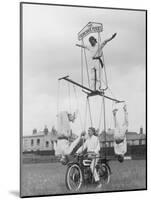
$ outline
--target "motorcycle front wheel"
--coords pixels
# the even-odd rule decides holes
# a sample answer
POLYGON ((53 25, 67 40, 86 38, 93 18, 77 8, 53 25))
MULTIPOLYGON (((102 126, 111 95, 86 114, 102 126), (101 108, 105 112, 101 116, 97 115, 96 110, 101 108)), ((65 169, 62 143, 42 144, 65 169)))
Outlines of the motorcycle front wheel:
POLYGON ((71 191, 79 191, 82 186, 83 182, 83 179, 82 172, 78 164, 73 164, 71 165, 67 168, 65 180, 67 189, 71 191))

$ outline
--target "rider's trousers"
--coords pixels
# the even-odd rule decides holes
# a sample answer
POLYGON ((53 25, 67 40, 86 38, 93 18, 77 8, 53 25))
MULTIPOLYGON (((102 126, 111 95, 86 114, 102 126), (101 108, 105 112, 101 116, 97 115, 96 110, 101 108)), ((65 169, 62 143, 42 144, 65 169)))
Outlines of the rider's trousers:
POLYGON ((99 176, 96 169, 96 166, 98 162, 99 158, 94 158, 94 160, 93 158, 90 166, 91 170, 91 171, 96 182, 99 181, 99 176))

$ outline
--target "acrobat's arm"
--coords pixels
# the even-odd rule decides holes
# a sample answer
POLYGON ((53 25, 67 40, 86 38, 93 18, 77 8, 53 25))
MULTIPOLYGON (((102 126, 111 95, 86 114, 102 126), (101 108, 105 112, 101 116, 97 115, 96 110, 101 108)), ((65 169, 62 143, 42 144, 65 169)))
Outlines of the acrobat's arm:
POLYGON ((102 48, 110 41, 114 38, 116 38, 114 37, 118 34, 116 33, 114 33, 111 37, 105 40, 101 43, 100 49, 104 49, 102 48))
POLYGON ((95 59, 97 54, 99 54, 99 57, 102 57, 103 52, 102 51, 103 47, 117 35, 117 33, 114 33, 111 37, 103 41, 100 45, 98 49, 95 53, 93 57, 93 59, 95 59))
POLYGON ((86 148, 87 150, 87 142, 85 141, 83 145, 78 149, 76 153, 82 153, 86 148))
POLYGON ((128 128, 128 117, 127 106, 125 104, 123 108, 124 112, 124 121, 123 125, 127 126, 128 128))
POLYGON ((87 46, 79 44, 76 44, 76 46, 89 50, 90 50, 87 46))

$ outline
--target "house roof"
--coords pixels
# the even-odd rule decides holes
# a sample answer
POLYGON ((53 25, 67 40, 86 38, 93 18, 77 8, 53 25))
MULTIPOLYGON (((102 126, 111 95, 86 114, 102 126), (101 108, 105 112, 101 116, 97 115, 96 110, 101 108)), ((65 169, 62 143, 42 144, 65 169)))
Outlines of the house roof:
POLYGON ((34 134, 30 135, 23 136, 23 138, 33 138, 42 137, 46 137, 47 136, 51 138, 51 140, 57 140, 57 132, 53 130, 50 131, 50 133, 49 131, 47 135, 45 135, 44 131, 40 131, 34 134))
POLYGON ((127 132, 126 135, 127 139, 130 140, 142 139, 146 139, 146 135, 144 134, 139 134, 135 132, 127 132))
MULTIPOLYGON (((126 135, 127 140, 133 140, 142 139, 146 139, 146 135, 144 134, 139 134, 135 132, 127 132, 126 135)), ((109 141, 113 141, 114 139, 113 134, 110 134, 106 133, 105 135, 104 131, 100 136, 99 139, 100 137, 100 141, 106 141, 104 140, 109 141)))

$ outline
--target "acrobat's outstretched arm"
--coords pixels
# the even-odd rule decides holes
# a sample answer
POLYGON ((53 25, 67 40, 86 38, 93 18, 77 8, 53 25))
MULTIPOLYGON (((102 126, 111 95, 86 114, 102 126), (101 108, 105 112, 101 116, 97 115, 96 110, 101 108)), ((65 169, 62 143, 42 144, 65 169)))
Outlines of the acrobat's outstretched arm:
POLYGON ((114 33, 111 37, 105 40, 101 43, 100 49, 104 49, 102 48, 110 41, 114 38, 116 38, 114 37, 118 34, 116 33, 114 33))
POLYGON ((100 54, 99 57, 101 57, 103 53, 102 50, 104 47, 110 41, 117 35, 117 33, 114 33, 111 37, 105 40, 100 44, 100 46, 94 55, 93 58, 95 58, 98 53, 100 54), (100 52, 100 53, 99 52, 100 52))
POLYGON ((79 44, 76 44, 76 46, 89 50, 90 50, 87 46, 79 44))

